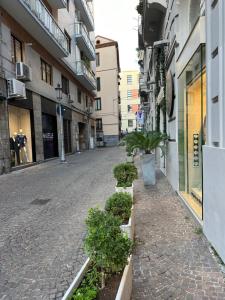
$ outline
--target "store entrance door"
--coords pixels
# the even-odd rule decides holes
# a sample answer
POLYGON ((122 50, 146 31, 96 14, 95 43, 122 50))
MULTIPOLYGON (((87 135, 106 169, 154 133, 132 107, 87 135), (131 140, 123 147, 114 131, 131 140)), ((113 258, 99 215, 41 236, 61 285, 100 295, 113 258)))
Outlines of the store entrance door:
POLYGON ((57 128, 57 123, 56 116, 54 116, 47 114, 43 113, 42 115, 43 133, 43 139, 44 155, 44 159, 46 159, 56 157, 58 156, 58 147, 57 128))
POLYGON ((79 129, 79 149, 82 150, 86 150, 85 132, 85 123, 80 122, 78 123, 79 129))
POLYGON ((202 204, 202 178, 203 174, 202 165, 203 162, 202 157, 202 147, 205 143, 206 129, 206 88, 205 90, 206 82, 206 74, 205 72, 187 86, 187 189, 188 193, 198 201, 202 204))

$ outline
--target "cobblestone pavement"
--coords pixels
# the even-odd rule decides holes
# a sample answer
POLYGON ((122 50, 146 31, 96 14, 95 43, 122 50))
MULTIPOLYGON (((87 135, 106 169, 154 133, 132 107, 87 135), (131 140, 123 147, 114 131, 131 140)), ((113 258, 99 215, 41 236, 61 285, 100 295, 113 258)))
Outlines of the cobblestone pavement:
POLYGON ((136 226, 136 245, 134 253, 134 265, 133 300, 168 299, 184 299, 189 300, 194 299, 198 300, 205 299, 225 299, 225 278, 215 257, 211 253, 209 244, 190 214, 188 210, 182 204, 162 173, 159 173, 156 187, 144 188, 142 180, 138 180, 135 186, 136 190, 135 220, 136 226))
POLYGON ((89 208, 98 205, 102 208, 107 197, 114 192, 114 182, 112 172, 113 166, 123 159, 124 151, 118 148, 106 148, 68 156, 68 164, 61 164, 56 160, 6 175, 0 176, 0 300, 24 300, 61 299, 64 293, 85 260, 82 245, 82 241, 85 234, 85 226, 84 221, 89 208))

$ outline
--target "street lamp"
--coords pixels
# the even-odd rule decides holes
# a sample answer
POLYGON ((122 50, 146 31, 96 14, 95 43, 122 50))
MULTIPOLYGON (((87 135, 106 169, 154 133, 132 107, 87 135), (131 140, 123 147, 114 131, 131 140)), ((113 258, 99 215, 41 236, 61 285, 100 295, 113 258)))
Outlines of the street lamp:
POLYGON ((55 88, 57 96, 57 100, 59 101, 58 105, 59 109, 60 127, 60 131, 61 147, 61 157, 60 161, 62 162, 66 162, 65 157, 64 141, 63 128, 63 124, 62 107, 61 101, 62 99, 62 86, 61 88, 60 83, 58 83, 56 88, 55 88))

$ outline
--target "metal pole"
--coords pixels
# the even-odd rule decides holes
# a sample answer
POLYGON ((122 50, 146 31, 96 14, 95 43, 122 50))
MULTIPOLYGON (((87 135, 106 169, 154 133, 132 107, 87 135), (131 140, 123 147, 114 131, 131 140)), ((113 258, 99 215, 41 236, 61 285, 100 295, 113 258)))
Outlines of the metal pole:
POLYGON ((62 110, 62 106, 60 102, 59 107, 60 123, 60 127, 61 143, 61 162, 65 162, 66 161, 65 158, 64 140, 63 129, 63 123, 62 110))

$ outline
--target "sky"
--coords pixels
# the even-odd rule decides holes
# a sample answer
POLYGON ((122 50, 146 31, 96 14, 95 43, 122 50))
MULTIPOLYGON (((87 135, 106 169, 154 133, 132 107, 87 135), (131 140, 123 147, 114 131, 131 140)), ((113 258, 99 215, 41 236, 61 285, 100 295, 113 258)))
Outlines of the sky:
POLYGON ((95 28, 95 32, 96 36, 100 35, 117 41, 119 45, 121 71, 128 70, 138 70, 137 58, 137 54, 136 49, 138 46, 138 33, 137 29, 138 23, 138 15, 136 9, 136 7, 139 1, 137 0, 94 0, 95 28))

